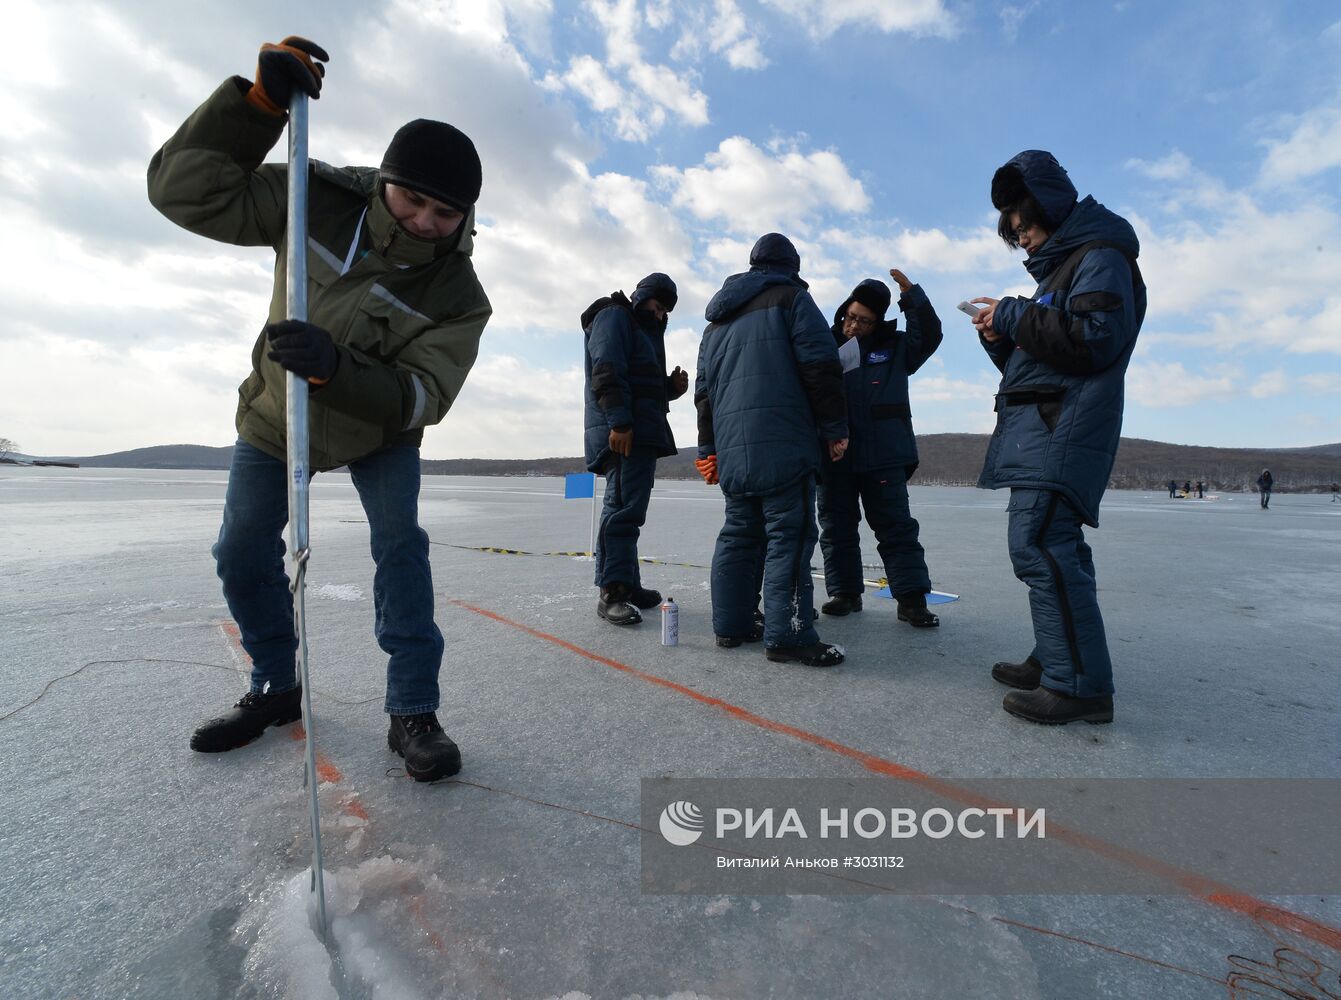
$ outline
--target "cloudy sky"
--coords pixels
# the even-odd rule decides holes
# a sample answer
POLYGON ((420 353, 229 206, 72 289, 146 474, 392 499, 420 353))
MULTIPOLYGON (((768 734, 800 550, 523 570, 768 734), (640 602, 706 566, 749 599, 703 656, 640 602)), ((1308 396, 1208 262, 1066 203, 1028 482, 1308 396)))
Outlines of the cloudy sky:
MULTIPOLYGON (((7 0, 0 94, 0 432, 31 454, 87 455, 163 443, 231 444, 235 394, 269 298, 269 252, 210 243, 173 228, 147 205, 143 173, 153 152, 223 78, 252 72, 259 43, 300 33, 332 52, 325 90, 312 112, 311 155, 331 162, 376 164, 395 127, 416 116, 450 120, 474 137, 485 163, 475 264, 495 308, 475 370, 446 422, 426 434, 425 457, 530 457, 581 453, 581 337, 577 317, 592 299, 664 269, 682 288, 668 338, 671 363, 693 367, 705 302, 727 274, 744 269, 753 238, 775 228, 794 238, 818 303, 829 314, 856 281, 899 267, 926 287, 948 330, 942 350, 912 381, 918 431, 988 431, 995 376, 955 303, 968 296, 1031 291, 1021 260, 996 238, 988 191, 992 171, 1021 148, 1052 149, 1078 186, 1134 222, 1151 305, 1128 379, 1127 436, 1212 445, 1300 446, 1341 440, 1341 38, 1341 10, 1334 1, 1148 0, 1078 4, 1062 0, 584 0, 329 0, 325 3, 7 0)), ((694 442, 689 400, 672 409, 681 446, 694 442)))

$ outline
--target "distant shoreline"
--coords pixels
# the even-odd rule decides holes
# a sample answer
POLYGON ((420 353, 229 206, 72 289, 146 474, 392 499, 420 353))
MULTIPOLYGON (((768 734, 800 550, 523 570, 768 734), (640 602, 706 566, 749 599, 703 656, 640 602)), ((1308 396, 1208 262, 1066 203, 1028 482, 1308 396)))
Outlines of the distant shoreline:
MULTIPOLYGON (((486 465, 496 461, 505 461, 509 464, 526 465, 526 460, 434 460, 427 458, 422 463, 421 475, 462 479, 558 479, 575 472, 583 472, 580 460, 571 460, 579 467, 553 471, 542 469, 433 468, 442 465, 486 465)), ((13 461, 0 458, 0 464, 20 468, 65 468, 88 472, 228 472, 228 464, 199 465, 137 464, 118 465, 102 462, 79 462, 37 460, 13 461)), ((1144 492, 1164 496, 1168 488, 1168 479, 1152 481, 1131 481, 1114 469, 1114 475, 1107 488, 1130 492, 1144 492)), ((657 480, 666 483, 700 483, 698 474, 687 475, 676 465, 685 457, 683 452, 680 456, 664 458, 658 467, 657 480)), ((926 476, 919 470, 909 483, 913 487, 977 488, 976 472, 972 479, 947 479, 937 476, 926 476)), ((1332 492, 1332 481, 1320 483, 1287 484, 1273 471, 1277 481, 1273 492, 1321 495, 1332 492)), ((1255 484, 1229 485, 1202 480, 1207 501, 1216 493, 1235 493, 1239 495, 1256 495, 1255 484)), ((1168 499, 1199 501, 1196 496, 1167 497, 1168 499)), ((1341 460, 1332 460, 1332 465, 1337 467, 1338 480, 1341 480, 1341 460)), ((1178 480, 1177 487, 1181 491, 1185 480, 1178 480)), ((1194 493, 1197 480, 1191 480, 1194 493)), ((342 468, 332 472, 348 472, 342 468)))

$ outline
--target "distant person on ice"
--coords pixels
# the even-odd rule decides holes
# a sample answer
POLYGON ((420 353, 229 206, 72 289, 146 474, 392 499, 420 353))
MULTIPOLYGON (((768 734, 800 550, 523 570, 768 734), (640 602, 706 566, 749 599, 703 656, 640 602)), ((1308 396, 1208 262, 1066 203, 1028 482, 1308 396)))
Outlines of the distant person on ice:
POLYGON ((831 598, 820 607, 824 614, 841 616, 862 610, 864 585, 858 529, 863 513, 874 534, 891 593, 897 600, 897 617, 915 627, 936 627, 940 619, 927 609, 926 596, 932 589, 917 522, 910 513, 907 482, 919 464, 909 402, 908 378, 926 362, 942 341, 941 322, 920 285, 913 284, 899 269, 888 272, 900 288, 899 309, 906 315, 907 330, 899 331, 896 319, 885 319, 892 297, 886 283, 868 278, 857 285, 835 313, 832 331, 836 345, 851 344, 857 352, 844 374, 850 442, 846 455, 836 462, 823 457, 817 498, 826 591, 831 598))
POLYGON ((1264 470, 1255 482, 1259 489, 1260 499, 1260 505, 1261 509, 1268 509, 1274 480, 1269 470, 1264 470))
POLYGON ((1169 498, 1175 498, 1177 489, 1176 481, 1170 480, 1168 483, 1169 498))
POLYGON ((640 609, 648 610, 661 604, 661 593, 642 587, 636 544, 646 517, 658 459, 678 453, 667 417, 670 401, 680 398, 688 390, 688 374, 678 366, 667 375, 664 337, 668 315, 679 300, 675 283, 665 274, 654 272, 641 280, 630 297, 619 291, 595 301, 580 317, 585 343, 585 457, 588 470, 607 478, 595 549, 595 583, 600 589, 596 614, 615 626, 641 623, 640 609))
POLYGON ((810 565, 816 538, 813 495, 823 451, 832 462, 841 459, 848 445, 848 426, 841 365, 830 329, 799 275, 800 257, 790 240, 778 233, 762 235, 751 250, 748 271, 730 276, 706 306, 707 325, 700 343, 694 398, 698 413, 698 471, 709 485, 719 484, 725 496, 725 520, 717 540, 711 571, 713 626, 718 645, 732 647, 754 635, 759 562, 763 561, 764 643, 768 659, 825 668, 843 662, 839 648, 821 642, 814 626, 813 587, 810 565))
POLYGON ((973 320, 986 352, 1003 375, 997 399, 997 425, 990 443, 979 485, 986 488, 1010 487, 1008 543, 1016 576, 1028 585, 1035 646, 1023 663, 996 663, 992 677, 1019 690, 1006 695, 1002 706, 1013 715, 1036 723, 1109 722, 1113 716, 1112 666, 1097 598, 1093 555, 1083 536, 1083 525, 1098 526, 1098 509, 1111 472, 1121 430, 1125 375, 1146 309, 1146 291, 1136 261, 1140 245, 1130 224, 1088 196, 1081 201, 1065 170, 1050 153, 1034 150, 1020 153, 997 171, 990 186, 993 206, 1000 211, 998 232, 1008 246, 1025 249, 1025 267, 1039 284, 1032 298, 974 299, 987 305, 973 320))
POLYGON ((347 466, 369 521, 374 577, 375 635, 388 656, 385 709, 391 717, 388 740, 415 780, 429 781, 458 772, 461 754, 436 720, 443 639, 435 623, 428 539, 417 520, 422 430, 443 420, 473 364, 491 308, 471 265, 474 206, 481 190, 481 164, 471 139, 449 124, 418 118, 397 130, 379 168, 336 168, 312 160, 309 175, 309 322, 285 321, 287 166, 261 163, 284 130, 294 88, 318 98, 328 54, 312 42, 292 37, 261 48, 255 82, 236 76, 224 82, 155 155, 148 170, 149 200, 168 218, 194 233, 234 245, 271 247, 278 254, 269 317, 252 351, 252 372, 240 387, 235 445, 220 533, 213 550, 227 603, 252 662, 250 689, 230 712, 196 729, 190 746, 200 752, 229 751, 300 715, 293 605, 283 560, 287 503, 285 371, 310 382, 310 462, 317 471, 347 466))

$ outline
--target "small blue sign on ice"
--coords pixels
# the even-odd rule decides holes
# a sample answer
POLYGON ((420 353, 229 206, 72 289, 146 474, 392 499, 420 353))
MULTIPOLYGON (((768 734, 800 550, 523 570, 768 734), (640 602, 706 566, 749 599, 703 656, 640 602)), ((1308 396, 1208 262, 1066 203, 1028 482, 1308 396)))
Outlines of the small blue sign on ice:
MULTIPOLYGON (((926 602, 928 606, 933 605, 949 603, 959 600, 959 595, 951 594, 934 590, 926 594, 926 602)), ((893 599, 888 585, 876 591, 874 596, 889 599, 893 599)))
POLYGON ((593 498, 595 491, 595 475, 589 472, 568 474, 565 477, 565 499, 572 499, 593 498))

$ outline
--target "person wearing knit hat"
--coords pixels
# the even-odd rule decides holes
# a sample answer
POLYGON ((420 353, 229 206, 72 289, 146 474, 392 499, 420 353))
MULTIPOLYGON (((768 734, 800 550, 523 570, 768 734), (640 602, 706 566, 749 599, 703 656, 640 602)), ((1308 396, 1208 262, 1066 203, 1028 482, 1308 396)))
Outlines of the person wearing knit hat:
POLYGON ((239 390, 237 430, 220 533, 213 550, 226 601, 252 663, 249 689, 231 710, 196 729, 190 747, 205 754, 233 750, 300 716, 292 597, 286 581, 281 533, 287 519, 286 377, 289 372, 309 381, 309 462, 316 472, 346 467, 368 515, 373 560, 377 642, 387 655, 385 711, 390 715, 388 743, 403 758, 408 776, 426 782, 458 772, 461 752, 436 719, 444 641, 436 624, 427 537, 418 524, 419 448, 425 428, 443 421, 473 365, 491 307, 472 267, 474 205, 481 191, 481 163, 470 139, 450 125, 418 118, 398 130, 380 167, 335 167, 312 160, 308 180, 308 320, 286 319, 287 165, 262 163, 284 129, 293 92, 320 98, 328 53, 309 40, 293 37, 262 47, 254 81, 239 76, 225 81, 155 154, 148 171, 149 200, 168 218, 200 235, 239 245, 269 245, 278 258, 269 316, 252 352, 252 371, 239 390))
POLYGON ((587 470, 607 478, 594 555, 598 617, 614 625, 633 625, 642 622, 641 612, 660 605, 661 593, 642 587, 637 542, 646 517, 658 459, 678 453, 667 417, 670 403, 688 390, 688 374, 678 366, 667 375, 665 340, 667 317, 679 300, 676 285, 668 275, 656 271, 639 281, 631 297, 620 291, 596 300, 581 316, 585 347, 585 384, 584 447, 587 470))
POLYGON ((908 380, 933 354, 942 341, 941 322, 921 286, 913 283, 897 268, 888 272, 900 288, 899 307, 907 319, 907 330, 899 331, 897 320, 885 320, 892 298, 887 284, 877 279, 863 279, 836 311, 831 333, 846 359, 844 379, 851 441, 844 461, 822 463, 817 497, 826 590, 830 598, 820 610, 835 617, 861 611, 864 585, 858 527, 863 514, 875 535, 891 594, 897 599, 897 618, 915 627, 937 627, 940 619, 926 608, 926 594, 932 589, 917 522, 910 513, 907 483, 919 464, 909 402, 908 380))

